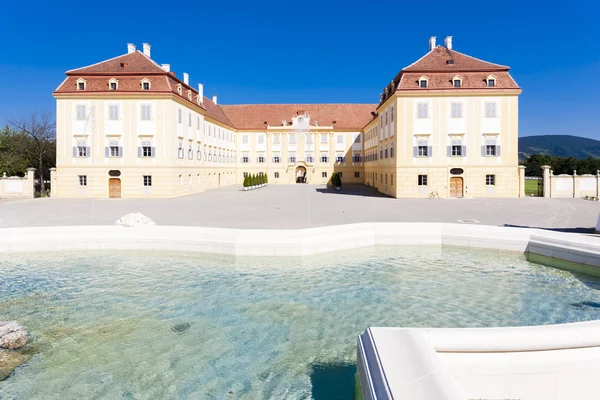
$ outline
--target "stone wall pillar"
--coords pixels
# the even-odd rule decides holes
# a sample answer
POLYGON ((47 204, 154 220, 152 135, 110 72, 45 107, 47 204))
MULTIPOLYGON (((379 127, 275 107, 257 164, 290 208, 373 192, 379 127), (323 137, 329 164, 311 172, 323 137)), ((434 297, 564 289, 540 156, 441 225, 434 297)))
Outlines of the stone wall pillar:
POLYGON ((50 196, 54 198, 57 191, 56 186, 56 179, 57 177, 56 168, 52 167, 54 168, 50 168, 50 196))
POLYGON ((521 165, 519 167, 519 197, 524 197, 526 196, 525 191, 525 171, 526 167, 521 165))
POLYGON ((35 183, 34 174, 36 170, 36 168, 27 168, 27 182, 26 186, 23 191, 23 195, 28 198, 34 198, 35 196, 35 183))
POLYGON ((550 170, 551 166, 545 165, 541 167, 543 170, 543 198, 547 198, 551 197, 551 192, 550 188, 551 184, 550 174, 550 170))

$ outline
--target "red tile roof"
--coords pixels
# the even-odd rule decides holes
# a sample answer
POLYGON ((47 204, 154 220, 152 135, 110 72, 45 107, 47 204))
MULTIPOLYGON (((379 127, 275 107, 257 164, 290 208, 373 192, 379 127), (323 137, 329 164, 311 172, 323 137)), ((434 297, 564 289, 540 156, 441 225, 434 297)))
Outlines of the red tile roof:
POLYGON ((510 67, 484 61, 461 53, 454 50, 450 50, 442 46, 438 46, 412 64, 402 69, 402 72, 419 72, 430 71, 437 72, 460 71, 508 71, 510 67), (448 63, 449 60, 453 60, 452 64, 448 63))
POLYGON ((302 110, 309 116, 311 127, 317 122, 319 126, 332 126, 337 129, 361 129, 370 122, 373 117, 371 113, 375 111, 376 104, 250 104, 248 105, 222 105, 222 109, 237 129, 244 130, 253 130, 264 129, 268 126, 281 126, 283 120, 291 122, 292 117, 296 116, 298 111, 302 110))
POLYGON ((520 90, 518 85, 509 73, 510 67, 484 61, 442 46, 437 46, 414 63, 402 69, 391 82, 382 90, 383 95, 379 104, 382 104, 397 91, 413 90, 428 91, 432 90, 441 91, 455 91, 478 90, 487 91, 520 90), (497 81, 495 87, 487 87, 486 77, 493 74, 497 81), (460 88, 453 87, 452 78, 457 75, 463 80, 460 88), (426 76, 428 80, 427 88, 420 88, 418 81, 421 76, 426 76))
POLYGON ((72 70, 66 72, 67 75, 82 75, 105 74, 109 73, 114 74, 125 74, 129 73, 140 74, 165 74, 165 71, 156 63, 144 54, 138 50, 135 52, 123 55, 107 60, 88 66, 72 70))

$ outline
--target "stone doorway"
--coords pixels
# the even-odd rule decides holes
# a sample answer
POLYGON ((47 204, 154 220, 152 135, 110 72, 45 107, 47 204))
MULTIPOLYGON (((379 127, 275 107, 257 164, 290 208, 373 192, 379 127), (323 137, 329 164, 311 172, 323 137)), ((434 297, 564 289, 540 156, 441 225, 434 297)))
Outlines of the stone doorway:
POLYGON ((450 186, 449 193, 450 197, 455 198, 462 198, 463 196, 463 178, 459 177, 451 177, 450 180, 450 186))
POLYGON ((121 180, 117 178, 110 178, 109 181, 109 198, 121 198, 121 180))

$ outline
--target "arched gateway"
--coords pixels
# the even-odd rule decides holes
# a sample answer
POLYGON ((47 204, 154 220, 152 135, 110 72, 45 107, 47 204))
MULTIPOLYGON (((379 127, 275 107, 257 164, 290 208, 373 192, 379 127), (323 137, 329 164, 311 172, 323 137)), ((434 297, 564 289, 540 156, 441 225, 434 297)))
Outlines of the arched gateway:
POLYGON ((295 170, 295 175, 296 183, 307 183, 307 171, 305 167, 303 166, 297 166, 295 170))

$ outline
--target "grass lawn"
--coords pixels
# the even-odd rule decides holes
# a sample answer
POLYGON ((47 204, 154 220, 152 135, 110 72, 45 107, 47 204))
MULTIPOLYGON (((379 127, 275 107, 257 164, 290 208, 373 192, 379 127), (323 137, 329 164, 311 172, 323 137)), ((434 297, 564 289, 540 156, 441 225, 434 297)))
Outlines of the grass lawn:
POLYGON ((542 196, 542 187, 541 183, 537 180, 525 180, 525 192, 527 196, 542 196))

